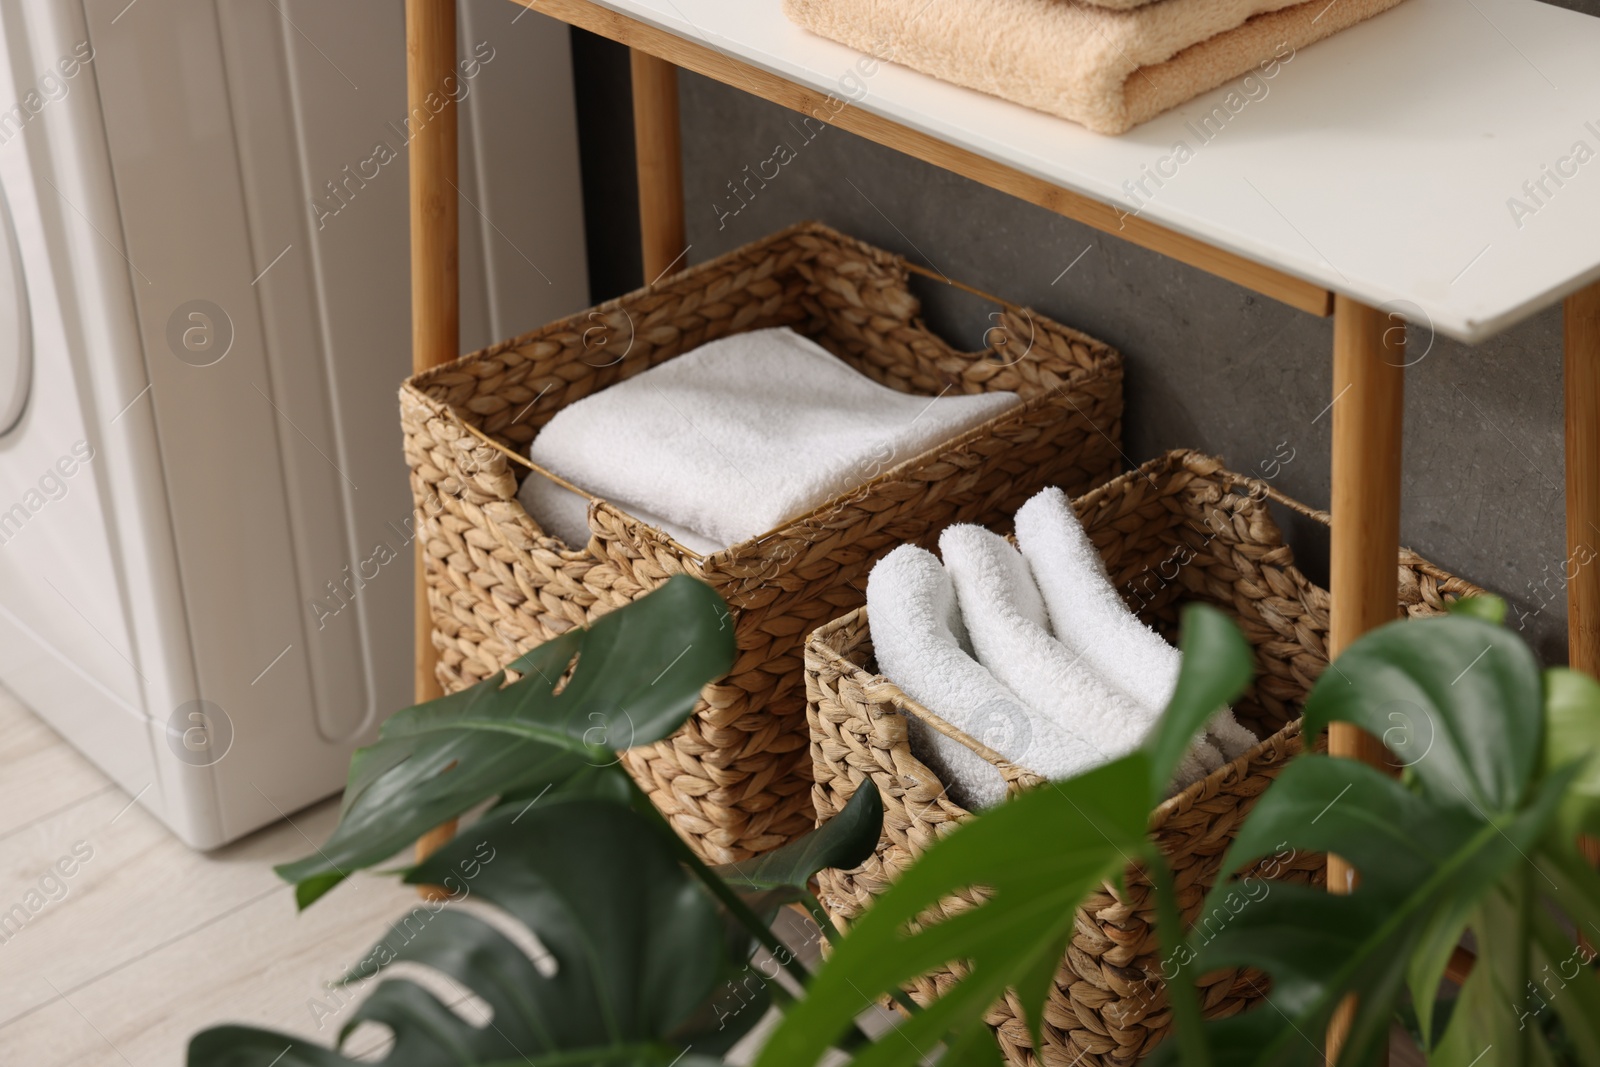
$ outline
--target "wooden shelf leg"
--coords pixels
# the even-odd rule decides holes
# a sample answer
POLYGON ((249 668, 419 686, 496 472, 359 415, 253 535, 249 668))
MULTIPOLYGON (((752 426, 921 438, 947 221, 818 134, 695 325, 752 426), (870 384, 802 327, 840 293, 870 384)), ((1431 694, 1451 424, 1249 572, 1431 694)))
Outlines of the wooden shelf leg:
POLYGON ((1600 284, 1568 297, 1564 304, 1565 356, 1566 511, 1568 595, 1569 663, 1572 667, 1600 677, 1600 560, 1595 559, 1600 547, 1600 284))
MULTIPOLYGON (((456 358, 459 338, 459 248, 457 174, 457 112, 455 103, 444 90, 447 77, 454 85, 456 41, 455 0, 406 0, 408 106, 412 115, 430 115, 427 97, 443 98, 447 104, 427 121, 416 123, 408 151, 410 174, 410 234, 413 372, 420 372, 456 358)), ((435 672, 430 620, 419 571, 416 629, 416 690, 418 702, 441 695, 435 672)), ((419 569, 422 561, 422 538, 417 538, 419 569)))
MULTIPOLYGON (((419 372, 456 358, 459 340, 459 250, 457 170, 457 107, 448 89, 456 80, 456 0, 406 0, 408 114, 432 117, 414 124, 408 151, 410 175, 410 233, 413 370, 419 372), (426 102, 430 96, 446 102, 435 115, 426 102)), ((426 516, 419 513, 416 520, 415 691, 419 703, 442 695, 436 676, 431 617, 426 596, 423 525, 426 516)), ((433 831, 417 844, 419 860, 448 840, 454 831, 454 823, 433 831)), ((424 898, 442 894, 436 887, 422 887, 424 898)))
MULTIPOLYGON (((1600 448, 1600 283, 1567 297, 1564 305, 1566 520, 1567 546, 1569 665, 1600 678, 1600 448)), ((1600 841, 1584 837, 1581 847, 1591 863, 1600 863, 1600 841)))
POLYGON ((631 52, 632 95, 644 278, 650 284, 670 269, 681 269, 686 246, 677 71, 676 65, 636 49, 631 52))
MULTIPOLYGON (((1367 631, 1396 618, 1397 609, 1404 345, 1403 325, 1388 314, 1341 296, 1336 298, 1334 318, 1334 392, 1332 440, 1332 506, 1330 658, 1336 657, 1367 631)), ((1377 766, 1385 762, 1382 744, 1358 729, 1337 723, 1332 733, 1333 754, 1363 758, 1377 766)))
MULTIPOLYGON (((1338 655, 1364 633, 1397 617, 1397 604, 1403 402, 1404 331, 1402 322, 1386 313, 1341 296, 1335 296, 1333 372, 1331 602, 1329 659, 1338 655)), ((1349 724, 1335 724, 1330 731, 1330 753, 1382 766, 1387 762, 1380 740, 1349 724)), ((1338 856, 1328 857, 1328 887, 1332 892, 1350 892, 1356 872, 1338 856)), ((1348 1028, 1348 1003, 1336 1018, 1327 1038, 1330 1063, 1336 1057, 1348 1028)))

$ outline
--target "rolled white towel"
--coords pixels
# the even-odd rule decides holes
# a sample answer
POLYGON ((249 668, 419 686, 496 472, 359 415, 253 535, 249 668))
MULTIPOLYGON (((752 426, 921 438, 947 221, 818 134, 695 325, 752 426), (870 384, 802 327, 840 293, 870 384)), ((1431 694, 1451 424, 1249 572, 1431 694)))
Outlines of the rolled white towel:
MULTIPOLYGON (((874 649, 880 673, 922 706, 1013 762, 1022 762, 1032 741, 1031 715, 1022 702, 972 657, 949 574, 934 555, 914 545, 901 545, 875 564, 869 576, 866 597, 874 649)), ((966 746, 910 716, 908 725, 915 754, 939 776, 953 798, 970 810, 991 806, 1005 799, 1004 782, 997 769, 966 746)))
MULTIPOLYGON (((1181 653, 1128 609, 1106 572, 1103 562, 1062 489, 1050 487, 1033 496, 1015 515, 1016 540, 1042 595, 1056 638, 1091 665, 1104 680, 1133 699, 1153 717, 1162 714, 1175 690, 1181 663, 1181 653)), ((1260 739, 1236 721, 1231 709, 1223 708, 1207 723, 1206 734, 1225 759, 1230 761, 1257 745, 1260 739)))
MULTIPOLYGON (((591 532, 588 523, 588 498, 535 472, 530 472, 525 478, 517 494, 518 499, 530 516, 549 534, 563 540, 570 549, 582 549, 588 542, 591 532)), ((703 556, 708 556, 726 547, 683 527, 672 524, 644 509, 619 501, 613 501, 614 505, 629 515, 661 530, 681 545, 703 556)))
MULTIPOLYGON (((1058 641, 1040 621, 1043 601, 1024 557, 999 535, 975 525, 954 525, 942 532, 940 550, 955 587, 961 613, 979 662, 1023 701, 1036 722, 1032 748, 1018 762, 1050 779, 1066 777, 1124 756, 1141 745, 1154 722, 1154 715, 1103 681, 1085 660, 1058 641)), ((1174 775, 1175 788, 1182 788, 1207 774, 1207 765, 1220 765, 1220 756, 1213 748, 1203 760, 1198 754, 1212 747, 1201 737, 1181 762, 1174 775)))
POLYGON ((901 393, 870 380, 812 341, 785 327, 735 334, 708 343, 575 402, 557 413, 531 443, 530 459, 568 481, 637 515, 639 508, 724 548, 770 531, 1020 403, 1015 393, 923 397, 901 393))

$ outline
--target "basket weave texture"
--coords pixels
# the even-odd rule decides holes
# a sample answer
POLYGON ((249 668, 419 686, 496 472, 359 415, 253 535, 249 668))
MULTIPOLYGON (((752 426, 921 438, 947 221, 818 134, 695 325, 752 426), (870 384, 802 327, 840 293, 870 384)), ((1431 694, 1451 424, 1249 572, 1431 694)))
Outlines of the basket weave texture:
MULTIPOLYGON (((1259 746, 1164 802, 1151 816, 1149 831, 1169 860, 1185 922, 1194 922, 1231 841, 1255 801, 1302 745, 1298 709, 1327 662, 1328 594, 1299 573, 1266 503, 1269 499, 1323 524, 1328 516, 1292 501, 1264 483, 1232 474, 1213 458, 1183 451, 1166 454, 1075 500, 1079 516, 1130 607, 1169 637, 1175 637, 1180 605, 1194 599, 1218 606, 1235 620, 1255 650, 1257 680, 1234 708, 1240 721, 1265 739, 1259 746)), ((884 832, 875 854, 855 870, 822 872, 821 900, 835 920, 846 925, 937 839, 970 815, 948 797, 938 777, 911 752, 906 718, 913 715, 984 756, 1014 793, 1043 781, 927 711, 874 671, 867 615, 863 607, 815 631, 806 648, 806 669, 816 810, 823 822, 838 812, 868 776, 885 800, 884 832)), ((1043 1046, 1036 1055, 1018 1002, 1012 992, 988 1016, 1007 1062, 1018 1065, 1120 1067, 1138 1061, 1172 1025, 1154 931, 1157 905, 1146 873, 1131 867, 1121 896, 1108 886, 1090 897, 1077 912, 1076 931, 1044 1009, 1043 1046)), ((1398 609, 1411 616, 1439 615, 1450 600, 1482 591, 1403 549, 1399 563, 1398 609)), ((1260 972, 1235 968, 1202 976, 1202 1006, 1210 1018, 1234 1014, 1265 994, 1267 982, 1260 972)), ((1258 865, 1239 893, 1239 909, 1270 889, 1270 879, 1322 882, 1323 856, 1282 852, 1258 865)), ((966 973, 958 963, 918 979, 907 988, 919 1003, 931 1003, 966 973)), ((924 920, 934 922, 972 906, 977 895, 965 891, 937 905, 924 920)), ((1202 931, 1226 922, 1228 916, 1212 914, 1199 922, 1202 931)))
POLYGON ((711 583, 728 602, 739 654, 730 675, 705 690, 692 718, 670 739, 628 750, 624 764, 684 837, 711 862, 731 862, 778 845, 814 826, 804 710, 803 643, 815 626, 863 603, 866 575, 875 560, 900 542, 929 542, 949 522, 1001 522, 1040 487, 1057 483, 1076 493, 1108 480, 1119 468, 1122 363, 1114 349, 1024 309, 1005 305, 980 352, 958 352, 923 326, 904 260, 815 223, 803 223, 625 296, 411 378, 401 389, 401 416, 425 556, 425 578, 441 683, 447 693, 472 685, 534 646, 645 594, 677 572, 711 583), (589 544, 574 547, 547 535, 515 499, 520 477, 549 476, 524 459, 527 445, 557 410, 718 337, 773 326, 790 326, 881 384, 915 395, 1015 391, 1025 403, 919 456, 883 454, 861 472, 866 484, 767 534, 703 558, 602 500, 591 501, 589 544))

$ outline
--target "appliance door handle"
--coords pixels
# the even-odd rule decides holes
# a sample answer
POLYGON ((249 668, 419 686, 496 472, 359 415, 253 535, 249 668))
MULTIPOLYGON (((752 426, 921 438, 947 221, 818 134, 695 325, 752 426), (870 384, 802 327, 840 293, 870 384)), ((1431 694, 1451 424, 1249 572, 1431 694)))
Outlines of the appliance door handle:
POLYGON ((31 314, 21 254, 4 185, 0 183, 0 305, 0 436, 4 436, 18 423, 25 409, 30 390, 32 362, 31 314))

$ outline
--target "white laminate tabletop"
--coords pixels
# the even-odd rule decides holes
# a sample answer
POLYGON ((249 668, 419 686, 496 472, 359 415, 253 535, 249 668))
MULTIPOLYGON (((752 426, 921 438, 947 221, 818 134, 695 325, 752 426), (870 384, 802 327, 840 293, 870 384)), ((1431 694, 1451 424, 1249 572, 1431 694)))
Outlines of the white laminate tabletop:
POLYGON ((803 31, 784 19, 778 0, 595 0, 599 5, 688 39, 1060 186, 1141 214, 1151 221, 1474 343, 1494 335, 1600 277, 1600 20, 1531 0, 1413 0, 1296 54, 1272 79, 1257 81, 1225 123, 1200 124, 1241 82, 1230 83, 1119 137, 1097 135, 1077 125, 885 63, 867 78, 852 73, 861 54, 803 31), (1149 167, 1173 174, 1134 200, 1124 188, 1149 167), (1190 150, 1180 165, 1172 154, 1179 141, 1190 150))

